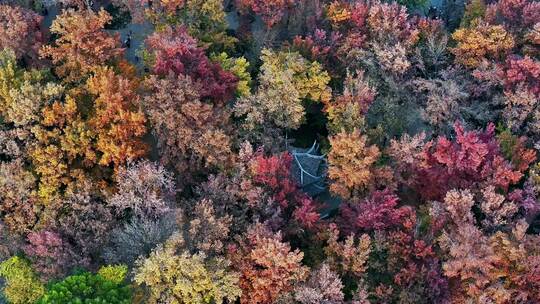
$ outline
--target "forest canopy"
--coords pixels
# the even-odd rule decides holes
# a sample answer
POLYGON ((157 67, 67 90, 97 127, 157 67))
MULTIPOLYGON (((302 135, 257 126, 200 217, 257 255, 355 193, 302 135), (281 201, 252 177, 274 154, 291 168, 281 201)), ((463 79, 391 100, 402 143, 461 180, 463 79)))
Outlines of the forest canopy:
POLYGON ((182 304, 302 304, 439 303, 540 304, 540 64, 540 2, 536 0, 259 0, 0 0, 0 303, 21 304, 115 303, 182 304))

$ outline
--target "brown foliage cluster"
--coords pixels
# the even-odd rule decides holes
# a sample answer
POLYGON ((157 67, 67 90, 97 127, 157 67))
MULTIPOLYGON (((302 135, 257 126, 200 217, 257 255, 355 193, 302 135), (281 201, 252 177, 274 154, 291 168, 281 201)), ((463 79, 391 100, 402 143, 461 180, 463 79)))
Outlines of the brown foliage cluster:
POLYGON ((166 77, 161 79, 152 75, 144 84, 150 89, 150 93, 145 96, 143 101, 147 110, 149 119, 153 126, 153 131, 157 139, 161 157, 161 163, 176 170, 186 182, 190 181, 189 176, 195 176, 200 173, 216 168, 225 168, 231 161, 231 140, 228 134, 228 122, 230 114, 222 106, 208 102, 200 101, 199 85, 195 83, 187 76, 180 75, 176 76, 170 74, 166 77))

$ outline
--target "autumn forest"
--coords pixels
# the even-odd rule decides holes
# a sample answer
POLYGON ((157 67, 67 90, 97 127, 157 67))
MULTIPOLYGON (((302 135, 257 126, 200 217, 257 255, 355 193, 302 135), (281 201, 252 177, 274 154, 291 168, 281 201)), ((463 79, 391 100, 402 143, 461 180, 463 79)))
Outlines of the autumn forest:
POLYGON ((536 0, 297 0, 0 0, 0 303, 13 304, 274 304, 540 304, 540 2, 536 0))

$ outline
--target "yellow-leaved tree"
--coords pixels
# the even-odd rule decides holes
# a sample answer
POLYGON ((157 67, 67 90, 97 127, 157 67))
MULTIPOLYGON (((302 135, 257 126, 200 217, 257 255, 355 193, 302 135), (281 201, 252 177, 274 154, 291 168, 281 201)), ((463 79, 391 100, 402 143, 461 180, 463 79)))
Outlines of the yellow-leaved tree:
POLYGON ((474 68, 479 66, 483 60, 502 60, 511 51, 514 46, 514 39, 511 34, 507 32, 503 26, 499 25, 488 25, 477 18, 469 28, 460 28, 453 33, 452 37, 457 43, 456 47, 451 49, 452 53, 456 56, 456 61, 461 64, 469 68, 474 68))
POLYGON ((369 145, 367 135, 361 135, 357 129, 350 133, 345 132, 341 132, 329 138, 331 149, 328 155, 328 175, 331 180, 330 191, 344 198, 348 198, 374 189, 378 185, 390 184, 393 175, 387 166, 377 166, 377 162, 382 154, 376 145, 369 145))
POLYGON ((240 99, 235 105, 236 116, 245 117, 245 127, 251 131, 265 125, 269 124, 286 129, 298 129, 305 119, 305 113, 302 101, 308 99, 316 102, 320 101, 325 102, 331 99, 331 90, 328 85, 330 78, 329 74, 323 70, 320 64, 316 62, 310 62, 296 52, 274 52, 265 48, 262 52, 261 58, 263 62, 258 80, 259 86, 255 94, 240 99))

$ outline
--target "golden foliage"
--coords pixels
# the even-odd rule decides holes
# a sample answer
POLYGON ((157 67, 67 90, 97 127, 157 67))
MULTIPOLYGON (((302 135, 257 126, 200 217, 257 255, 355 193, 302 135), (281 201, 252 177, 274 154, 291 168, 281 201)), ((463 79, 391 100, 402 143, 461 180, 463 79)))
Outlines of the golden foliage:
POLYGON ((40 179, 39 184, 39 196, 46 202, 50 202, 53 197, 61 194, 60 189, 73 183, 77 175, 71 172, 72 167, 71 164, 76 160, 80 159, 85 166, 91 166, 96 164, 97 158, 96 152, 92 145, 92 141, 95 135, 90 129, 88 125, 80 116, 76 102, 71 96, 67 96, 65 102, 63 103, 57 101, 43 109, 43 117, 40 125, 33 127, 32 131, 37 141, 37 145, 30 151, 30 158, 40 179))
POLYGON ((457 30, 452 34, 452 38, 457 41, 457 46, 451 50, 456 57, 457 62, 467 67, 472 68, 478 67, 484 60, 501 60, 509 53, 514 46, 514 39, 511 34, 507 32, 503 26, 499 25, 489 25, 479 21, 476 25, 469 28, 461 28, 457 30))
POLYGON ((62 87, 51 82, 44 83, 45 73, 37 70, 25 70, 17 66, 17 60, 13 51, 9 50, 0 50, 0 115, 2 115, 5 121, 14 123, 17 126, 28 125, 31 121, 35 122, 43 104, 49 99, 54 97, 62 93, 62 87))
POLYGON ((325 110, 328 120, 327 126, 331 134, 338 133, 343 130, 347 132, 351 132, 355 129, 360 129, 364 128, 365 121, 365 117, 370 105, 374 100, 377 93, 375 89, 369 85, 363 72, 360 71, 355 73, 347 72, 347 76, 344 81, 344 87, 343 92, 344 93, 325 104, 325 110))
POLYGON ((126 265, 110 265, 106 266, 102 266, 98 271, 98 275, 99 275, 107 280, 117 284, 121 284, 125 279, 128 271, 128 269, 126 265))
POLYGON ((282 52, 276 53, 270 50, 264 49, 261 56, 263 63, 259 77, 259 85, 257 94, 240 99, 235 105, 236 116, 245 116, 246 128, 252 130, 262 125, 266 122, 271 122, 279 127, 289 129, 297 129, 304 120, 304 110, 301 99, 326 102, 331 99, 331 90, 328 86, 330 79, 329 74, 323 70, 320 64, 316 62, 309 62, 296 52, 282 52))
POLYGON ((328 175, 332 182, 329 189, 334 193, 344 198, 348 198, 356 193, 370 189, 374 183, 374 179, 378 174, 375 165, 381 154, 377 146, 368 144, 367 136, 361 134, 357 129, 351 133, 341 132, 329 138, 331 149, 328 155, 328 160, 329 166, 328 171, 328 175))
POLYGON ((16 304, 24 304, 33 303, 39 299, 45 292, 45 288, 32 269, 29 262, 17 256, 13 257, 0 263, 0 276, 6 280, 6 285, 3 289, 3 292, 9 303, 16 304))
POLYGON ((345 3, 338 1, 334 1, 328 5, 327 11, 326 13, 333 26, 338 26, 342 23, 346 22, 350 20, 351 16, 350 8, 345 3))
POLYGON ((148 258, 138 261, 138 267, 135 271, 134 282, 145 287, 149 290, 149 297, 146 303, 152 304, 163 303, 193 304, 208 303, 222 303, 225 299, 229 302, 233 302, 240 296, 241 292, 237 285, 238 281, 238 275, 228 270, 229 262, 220 257, 205 262, 205 254, 197 254, 191 255, 187 252, 177 255, 172 247, 166 246, 155 249, 148 258))

